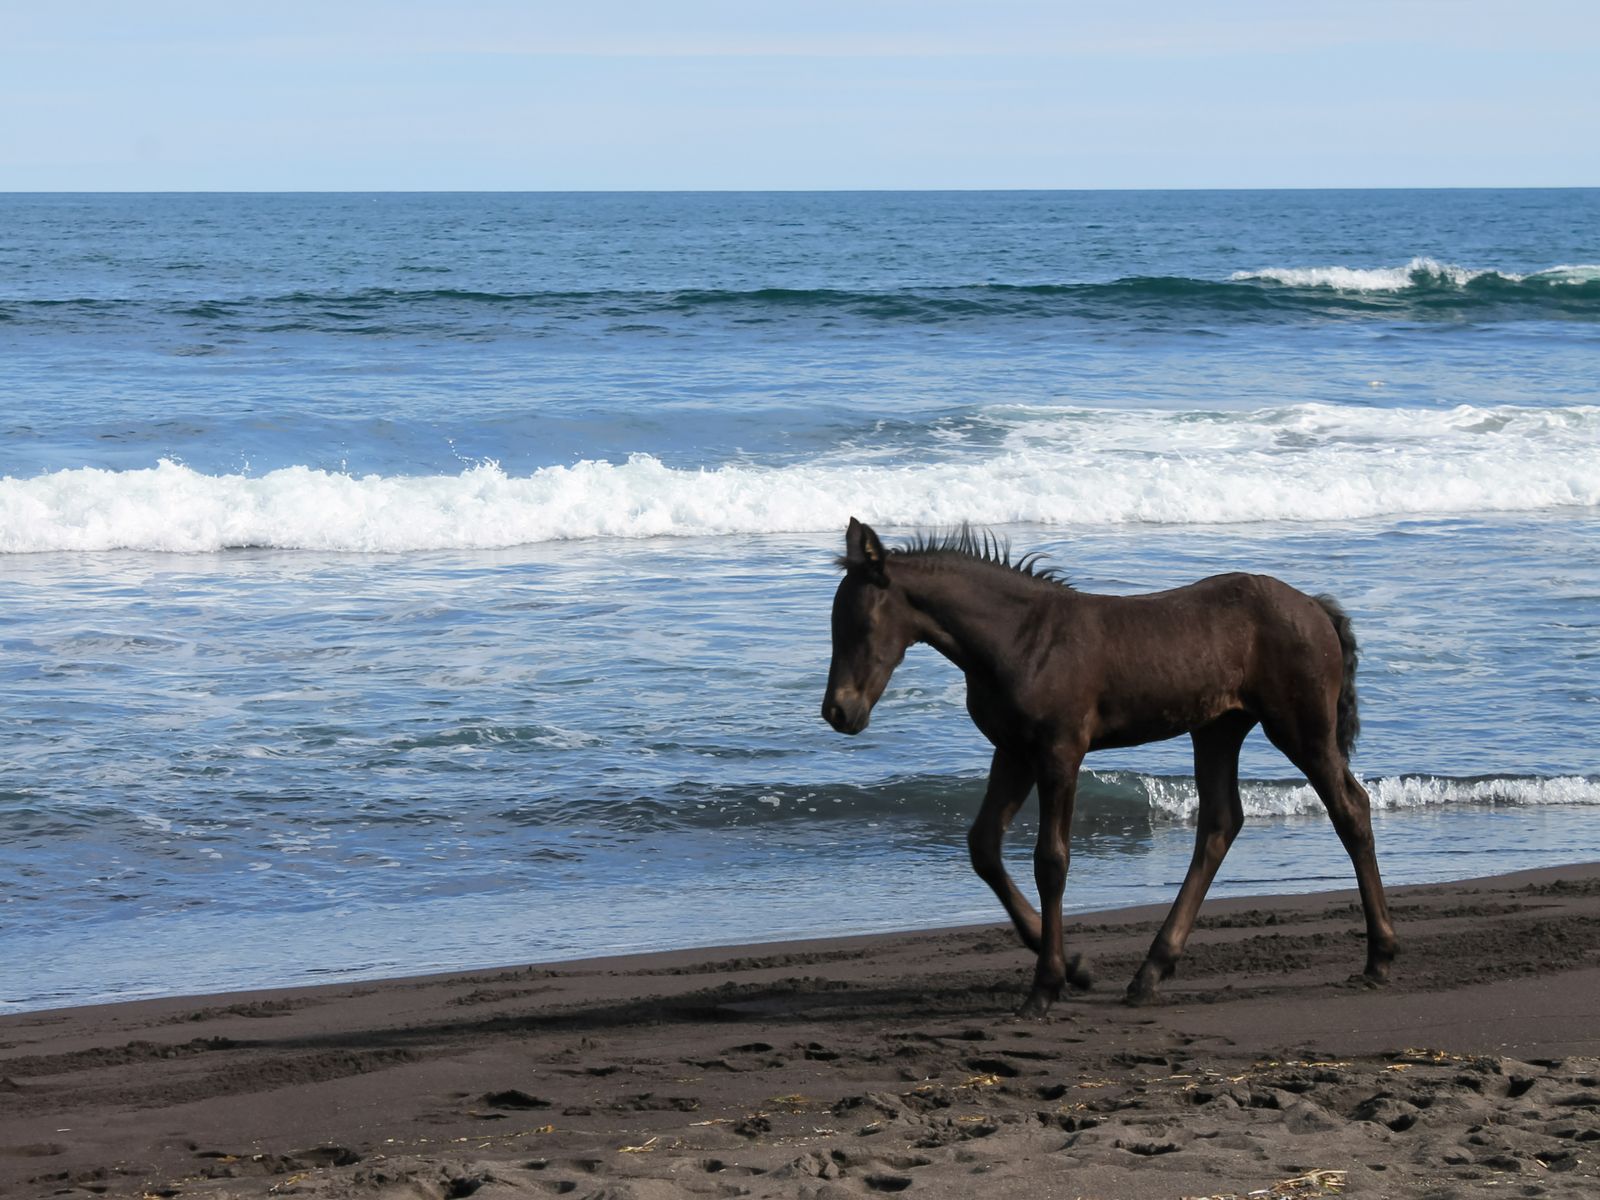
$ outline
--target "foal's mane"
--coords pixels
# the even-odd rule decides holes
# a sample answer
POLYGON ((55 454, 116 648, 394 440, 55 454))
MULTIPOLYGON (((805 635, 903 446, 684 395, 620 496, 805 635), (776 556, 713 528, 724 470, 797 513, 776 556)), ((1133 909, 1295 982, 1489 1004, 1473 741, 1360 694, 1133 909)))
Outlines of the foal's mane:
POLYGON ((911 556, 936 560, 944 559, 953 562, 976 562, 1009 570, 1027 578, 1034 579, 1070 589, 1070 584, 1060 569, 1043 565, 1043 552, 1027 552, 1013 561, 1009 539, 985 529, 975 529, 968 522, 941 533, 917 533, 903 545, 889 548, 890 558, 911 556))

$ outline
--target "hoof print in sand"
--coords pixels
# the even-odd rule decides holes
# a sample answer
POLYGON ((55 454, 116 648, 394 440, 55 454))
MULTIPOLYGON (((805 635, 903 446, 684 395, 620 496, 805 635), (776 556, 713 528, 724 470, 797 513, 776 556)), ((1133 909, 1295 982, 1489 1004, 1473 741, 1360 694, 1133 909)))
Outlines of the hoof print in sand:
POLYGON ((876 1192, 898 1192, 903 1191, 911 1187, 914 1181, 908 1176, 884 1173, 864 1175, 862 1182, 869 1189, 876 1192))
POLYGON ((301 1169, 309 1167, 340 1167, 356 1164, 362 1162, 362 1156, 349 1148, 337 1145, 321 1145, 306 1150, 296 1151, 287 1156, 294 1166, 301 1169))
POLYGON ((517 1089, 484 1093, 480 1102, 491 1108, 514 1110, 531 1110, 551 1107, 551 1102, 517 1089))
POLYGON ((1115 1147, 1125 1150, 1129 1153, 1143 1157, 1154 1157, 1177 1152, 1182 1148, 1174 1142, 1156 1142, 1152 1141, 1124 1142, 1119 1140, 1113 1143, 1115 1147))
POLYGON ((612 1111, 627 1112, 663 1111, 693 1112, 698 1111, 701 1106, 698 1099, 691 1097, 665 1097, 646 1092, 618 1099, 608 1106, 612 1111))
POLYGON ((767 1173, 764 1169, 725 1162, 720 1159, 713 1158, 700 1161, 699 1168, 707 1174, 718 1174, 732 1176, 757 1176, 767 1173))
POLYGON ((983 1075, 995 1076, 1008 1079, 1015 1078, 1022 1074, 1022 1069, 1005 1058, 995 1057, 972 1057, 964 1060, 964 1065, 970 1070, 983 1075))

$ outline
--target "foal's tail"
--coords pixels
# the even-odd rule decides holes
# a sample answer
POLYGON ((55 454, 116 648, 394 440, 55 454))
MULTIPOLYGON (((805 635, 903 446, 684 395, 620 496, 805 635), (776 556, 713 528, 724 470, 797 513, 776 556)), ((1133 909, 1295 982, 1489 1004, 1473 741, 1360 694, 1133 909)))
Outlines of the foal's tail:
POLYGON ((1350 619, 1336 599, 1330 595, 1323 594, 1314 597, 1332 623, 1340 645, 1342 660, 1342 677, 1336 712, 1336 739, 1339 750, 1348 762, 1360 728, 1357 693, 1355 681, 1359 649, 1350 619))

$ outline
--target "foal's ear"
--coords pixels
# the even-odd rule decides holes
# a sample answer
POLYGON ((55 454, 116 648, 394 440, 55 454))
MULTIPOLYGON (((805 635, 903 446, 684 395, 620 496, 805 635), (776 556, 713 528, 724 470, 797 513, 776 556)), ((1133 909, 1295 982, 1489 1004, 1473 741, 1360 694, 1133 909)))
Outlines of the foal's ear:
POLYGON ((886 552, 878 536, 869 526, 852 517, 846 532, 846 553, 842 562, 847 570, 865 570, 874 581, 885 582, 886 552))

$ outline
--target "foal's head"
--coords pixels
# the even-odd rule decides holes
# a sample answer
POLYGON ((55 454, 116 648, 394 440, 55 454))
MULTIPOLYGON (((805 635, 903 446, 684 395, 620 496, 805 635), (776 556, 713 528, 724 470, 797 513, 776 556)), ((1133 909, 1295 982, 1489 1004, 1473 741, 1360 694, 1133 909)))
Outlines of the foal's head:
POLYGON ((881 696, 892 673, 916 637, 914 613, 903 590, 894 586, 888 574, 888 555, 874 530, 852 518, 846 533, 846 554, 839 560, 846 573, 837 590, 832 609, 833 652, 821 716, 837 731, 854 735, 866 728, 872 708, 881 696))

